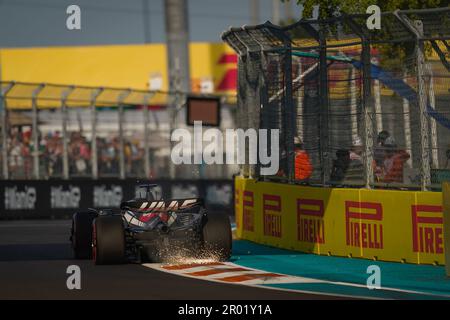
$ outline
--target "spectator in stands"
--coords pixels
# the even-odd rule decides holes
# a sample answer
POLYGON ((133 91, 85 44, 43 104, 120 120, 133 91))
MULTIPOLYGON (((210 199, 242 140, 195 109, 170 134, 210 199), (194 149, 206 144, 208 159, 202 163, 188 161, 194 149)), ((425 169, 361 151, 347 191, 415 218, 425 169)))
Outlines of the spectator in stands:
MULTIPOLYGON (((309 179, 312 173, 313 169, 310 160, 309 156, 303 148, 302 140, 298 137, 294 137, 294 176, 295 180, 301 180, 305 181, 309 179)), ((285 178, 286 174, 284 170, 287 166, 287 159, 286 152, 283 151, 280 158, 280 168, 277 174, 277 176, 285 178)))
POLYGON ((349 154, 350 161, 348 169, 345 176, 345 179, 351 181, 362 181, 364 173, 363 156, 363 144, 361 138, 357 135, 352 142, 352 148, 349 154))
POLYGON ((394 138, 391 136, 385 140, 384 144, 385 152, 385 156, 383 161, 382 172, 382 181, 388 183, 392 182, 403 183, 403 172, 404 164, 411 156, 404 150, 398 149, 394 138))
POLYGON ((304 150, 303 143, 299 137, 295 137, 294 140, 295 163, 295 180, 308 180, 311 175, 313 170, 308 153, 304 150))
POLYGON ((336 151, 336 158, 333 162, 333 166, 332 170, 331 177, 330 176, 332 182, 342 182, 345 178, 348 169, 350 164, 350 154, 349 150, 344 149, 340 149, 336 151))
POLYGON ((449 169, 450 169, 450 145, 449 145, 447 150, 446 151, 446 164, 444 168, 449 169))
POLYGON ((88 171, 88 162, 90 158, 90 150, 85 138, 81 134, 77 132, 73 132, 71 136, 71 140, 69 146, 69 159, 71 171, 73 173, 80 175, 86 174, 88 171))
POLYGON ((8 146, 9 169, 12 178, 16 178, 21 176, 23 171, 24 164, 23 155, 23 146, 18 134, 14 134, 11 138, 10 142, 8 146))
POLYGON ((97 138, 97 151, 98 165, 98 169, 100 173, 105 173, 107 169, 107 166, 105 162, 105 154, 106 154, 105 150, 106 146, 106 142, 104 138, 98 137, 97 138))
POLYGON ((62 172, 62 166, 63 144, 60 135, 59 131, 57 131, 47 135, 47 140, 45 152, 45 155, 47 159, 48 171, 48 175, 51 176, 60 175, 62 172))
POLYGON ((363 156, 363 145, 362 141, 360 137, 356 136, 352 142, 352 148, 349 150, 341 149, 336 152, 336 157, 337 159, 333 161, 333 167, 331 177, 332 182, 347 182, 351 184, 352 182, 356 182, 360 183, 362 181, 364 173, 363 156))
POLYGON ((374 149, 374 159, 376 167, 382 167, 384 158, 385 156, 385 143, 386 139, 390 137, 390 133, 389 132, 384 130, 379 133, 377 139, 377 144, 374 149))
POLYGON ((279 177, 285 177, 285 168, 287 168, 287 159, 286 152, 283 150, 281 153, 280 157, 279 166, 279 170, 276 175, 279 177))
POLYGON ((112 161, 113 174, 114 173, 119 172, 119 156, 120 142, 119 137, 114 137, 112 140, 111 144, 108 147, 112 161))
POLYGON ((118 161, 119 141, 117 137, 111 139, 107 139, 102 143, 100 151, 101 168, 101 172, 105 174, 118 174, 118 161))
POLYGON ((143 162, 144 150, 139 145, 139 140, 135 139, 131 141, 126 141, 124 151, 126 163, 126 172, 133 175, 137 176, 143 174, 143 162))
MULTIPOLYGON (((33 165, 32 155, 34 151, 34 147, 31 142, 31 130, 28 130, 22 133, 22 154, 24 166, 24 175, 25 179, 29 179, 32 175, 33 165)), ((35 152, 39 152, 39 148, 38 150, 35 152)))
POLYGON ((80 140, 80 148, 79 146, 80 156, 87 162, 89 161, 91 156, 91 152, 89 144, 87 141, 86 137, 82 136, 80 140))
POLYGON ((358 136, 357 136, 353 139, 352 144, 352 148, 350 152, 350 160, 352 161, 356 160, 357 161, 362 161, 363 148, 363 144, 361 138, 358 136))
POLYGON ((385 157, 385 141, 390 137, 390 133, 388 131, 382 130, 384 131, 379 132, 377 139, 377 144, 374 148, 374 155, 373 166, 374 176, 376 181, 381 181, 383 178, 384 173, 383 168, 383 164, 385 157))

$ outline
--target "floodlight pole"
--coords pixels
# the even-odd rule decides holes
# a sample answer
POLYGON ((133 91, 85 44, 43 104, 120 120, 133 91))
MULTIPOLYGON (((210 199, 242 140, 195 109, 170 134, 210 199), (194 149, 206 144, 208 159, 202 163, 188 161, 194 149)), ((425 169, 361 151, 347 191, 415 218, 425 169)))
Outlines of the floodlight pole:
POLYGON ((272 0, 272 23, 278 25, 280 24, 280 1, 278 0, 272 0))
POLYGON ((7 105, 6 100, 6 96, 9 91, 13 88, 15 83, 11 81, 5 89, 0 91, 0 110, 2 114, 2 126, 1 130, 2 136, 2 163, 3 179, 9 179, 8 162, 8 154, 7 137, 8 131, 7 132, 8 121, 8 113, 6 107, 7 105))
POLYGON ((285 18, 288 22, 288 24, 291 19, 292 21, 293 16, 292 3, 289 1, 284 1, 283 4, 284 4, 284 8, 285 18))
POLYGON ((252 25, 256 25, 259 23, 260 17, 260 5, 259 0, 250 0, 250 12, 251 18, 250 16, 251 23, 252 25))
POLYGON ((40 179, 39 156, 39 147, 38 124, 38 117, 37 102, 37 98, 38 94, 42 91, 46 84, 40 84, 32 93, 32 136, 34 147, 33 155, 33 159, 34 179, 40 179))
MULTIPOLYGON (((169 135, 177 127, 176 118, 176 109, 180 104, 179 92, 190 92, 191 88, 190 84, 189 43, 188 5, 186 0, 164 0, 165 20, 165 26, 167 42, 168 65, 169 77, 169 86, 170 92, 175 92, 176 97, 174 102, 168 106, 169 120, 169 135)), ((169 159, 169 170, 170 178, 174 180, 176 173, 175 164, 169 159)), ((172 151, 172 141, 170 141, 170 146, 172 151)))
POLYGON ((91 118, 91 167, 92 175, 93 179, 98 179, 98 165, 97 130, 97 117, 96 100, 103 90, 103 88, 99 88, 94 91, 91 96, 90 102, 91 118))
POLYGON ((190 92, 189 49, 189 33, 187 0, 164 0, 166 34, 167 40, 168 61, 169 73, 170 91, 174 91, 178 90, 184 92, 190 92), (177 84, 174 82, 180 82, 177 84))

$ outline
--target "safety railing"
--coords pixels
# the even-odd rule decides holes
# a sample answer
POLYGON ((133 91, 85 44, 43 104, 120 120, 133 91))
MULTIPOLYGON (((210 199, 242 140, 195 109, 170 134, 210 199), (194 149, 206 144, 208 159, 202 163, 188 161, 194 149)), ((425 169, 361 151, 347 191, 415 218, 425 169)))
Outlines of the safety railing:
MULTIPOLYGON (((174 178, 179 177, 192 178, 192 168, 187 165, 179 165, 175 169, 170 157, 171 149, 170 139, 172 130, 178 127, 186 127, 183 111, 186 99, 191 93, 136 90, 124 88, 109 88, 14 82, 1 82, 0 100, 1 122, 1 179, 98 178, 174 178)), ((235 98, 231 96, 221 95, 224 116, 228 123, 234 123, 233 112, 225 112, 235 108, 235 98)), ((220 178, 232 175, 233 168, 216 168, 205 172, 197 178, 220 178)))

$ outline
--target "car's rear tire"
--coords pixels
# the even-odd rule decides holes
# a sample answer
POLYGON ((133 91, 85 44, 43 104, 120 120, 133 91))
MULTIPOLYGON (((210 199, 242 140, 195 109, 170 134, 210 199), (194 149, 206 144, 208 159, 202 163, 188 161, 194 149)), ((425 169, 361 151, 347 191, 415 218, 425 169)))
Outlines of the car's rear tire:
POLYGON ((122 217, 119 215, 109 215, 105 216, 100 216, 95 219, 93 225, 93 259, 96 265, 111 264, 120 264, 125 262, 125 237, 122 217))
POLYGON ((73 215, 72 220, 72 224, 71 237, 72 247, 75 259, 90 259, 92 251, 92 225, 93 221, 97 215, 95 212, 78 212, 73 215))
POLYGON ((231 257, 232 245, 232 235, 230 221, 227 215, 223 214, 208 214, 203 225, 202 236, 203 234, 203 255, 208 256, 212 256, 216 257, 221 261, 227 260, 231 257))

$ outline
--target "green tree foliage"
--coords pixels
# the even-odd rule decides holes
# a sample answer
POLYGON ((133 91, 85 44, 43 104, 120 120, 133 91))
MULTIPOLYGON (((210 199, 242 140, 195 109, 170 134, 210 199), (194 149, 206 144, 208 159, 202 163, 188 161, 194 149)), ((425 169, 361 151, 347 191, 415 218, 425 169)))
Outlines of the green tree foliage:
MULTIPOLYGON (((359 1, 351 0, 296 0, 297 4, 303 5, 304 9, 303 13, 303 17, 310 18, 314 9, 314 6, 319 5, 319 17, 323 19, 333 17, 341 12, 350 13, 365 13, 367 7, 374 4, 378 5, 383 12, 388 11, 393 11, 397 9, 403 10, 412 9, 419 9, 430 8, 445 7, 449 5, 448 0, 357 0, 359 1)), ((286 2, 291 0, 282 0, 286 2)))
MULTIPOLYGON (((308 19, 312 18, 313 12, 316 6, 319 6, 319 19, 328 19, 338 16, 342 13, 353 14, 361 14, 366 13, 366 9, 371 5, 375 4, 379 6, 382 12, 387 12, 396 10, 421 9, 443 7, 449 6, 449 0, 357 0, 359 1, 351 0, 280 0, 283 2, 290 1, 294 1, 299 5, 303 5, 303 18, 308 19)), ((414 49, 414 43, 381 43, 376 45, 382 57, 380 62, 383 67, 393 71, 402 71, 406 68, 404 62, 408 55, 412 54, 414 49)), ((428 54, 431 50, 431 46, 425 44, 425 49, 428 54)), ((386 30, 383 37, 388 41, 389 31, 386 30)), ((283 25, 292 23, 294 21, 284 21, 283 25)), ((333 29, 333 25, 328 27, 333 29)))

